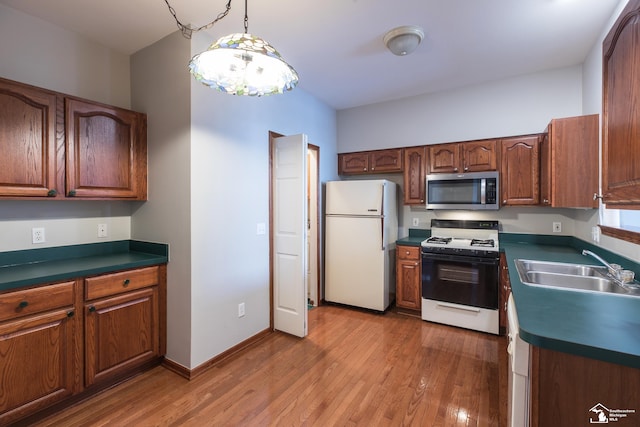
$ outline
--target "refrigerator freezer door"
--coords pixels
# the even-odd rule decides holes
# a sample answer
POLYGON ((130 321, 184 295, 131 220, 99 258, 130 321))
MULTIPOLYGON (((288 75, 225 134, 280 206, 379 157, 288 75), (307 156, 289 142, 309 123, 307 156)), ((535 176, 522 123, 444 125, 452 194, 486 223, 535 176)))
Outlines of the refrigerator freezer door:
POLYGON ((383 215, 383 200, 385 180, 353 180, 351 181, 333 181, 327 182, 326 187, 327 200, 326 203, 326 215, 361 215, 376 216, 383 215))
POLYGON ((390 264, 389 250, 384 250, 381 230, 382 224, 382 218, 342 217, 328 216, 326 220, 326 257, 325 300, 338 303, 380 311, 384 311, 389 305, 390 264))

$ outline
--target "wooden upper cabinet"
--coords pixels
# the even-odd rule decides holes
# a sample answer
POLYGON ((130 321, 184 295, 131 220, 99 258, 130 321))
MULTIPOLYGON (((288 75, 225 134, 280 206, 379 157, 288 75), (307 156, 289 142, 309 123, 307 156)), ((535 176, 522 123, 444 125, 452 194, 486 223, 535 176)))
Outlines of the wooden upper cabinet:
POLYGON ((63 94, 0 78, 0 198, 60 198, 71 197, 101 199, 147 200, 147 168, 146 115, 73 97, 67 97, 63 94))
POLYGON ((422 205, 425 203, 427 156, 427 147, 424 146, 420 147, 412 147, 404 149, 404 172, 403 176, 404 184, 404 204, 409 205, 422 205))
POLYGON ((497 170, 497 140, 484 140, 480 141, 472 141, 456 143, 437 144, 429 146, 429 173, 457 173, 487 171, 497 170))
POLYGON ((118 108, 68 97, 65 100, 67 172, 67 196, 82 198, 119 198, 145 200, 147 195, 146 115, 118 108))
POLYGON ((603 42, 603 174, 602 178, 603 192, 603 202, 610 207, 631 207, 640 208, 640 101, 640 27, 640 0, 630 0, 603 42))
POLYGON ((468 172, 491 171, 497 170, 497 140, 487 140, 485 141, 478 141, 466 142, 461 144, 462 156, 462 162, 463 171, 468 172))
POLYGON ((448 143, 446 144, 437 144, 428 146, 429 173, 454 173, 459 171, 460 165, 460 148, 458 143, 448 143))
POLYGON ((59 190, 56 184, 56 93, 0 78, 0 196, 17 197, 48 197, 55 196, 59 190))
POLYGON ((541 201, 543 205, 554 207, 581 208, 595 208, 599 205, 592 195, 598 192, 598 143, 599 115, 591 115, 557 119, 552 120, 548 127, 541 144, 540 187, 541 201))
POLYGON ((351 174, 363 174, 382 173, 403 172, 403 149, 388 149, 386 150, 380 150, 350 153, 346 153, 338 154, 338 172, 340 175, 351 174))
POLYGON ((540 163, 540 149, 539 136, 514 137, 501 140, 501 161, 500 182, 503 205, 537 205, 540 199, 539 195, 540 163))

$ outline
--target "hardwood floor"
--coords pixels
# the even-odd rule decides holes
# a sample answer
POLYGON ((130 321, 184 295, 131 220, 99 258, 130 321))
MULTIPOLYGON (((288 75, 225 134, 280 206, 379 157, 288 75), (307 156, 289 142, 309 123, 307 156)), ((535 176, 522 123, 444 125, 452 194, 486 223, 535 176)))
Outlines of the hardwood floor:
POLYGON ((391 312, 382 315, 333 306, 323 306, 309 311, 309 337, 301 339, 275 332, 232 359, 212 368, 190 382, 160 366, 131 380, 40 422, 40 426, 352 426, 506 426, 506 338, 425 322, 417 318, 391 312))

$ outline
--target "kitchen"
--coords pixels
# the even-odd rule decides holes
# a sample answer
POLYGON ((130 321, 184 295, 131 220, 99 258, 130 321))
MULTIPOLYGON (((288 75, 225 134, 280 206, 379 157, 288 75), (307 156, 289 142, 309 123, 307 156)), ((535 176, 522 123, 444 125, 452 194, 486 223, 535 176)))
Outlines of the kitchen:
MULTIPOLYGON (((192 88, 189 76, 181 77, 192 50, 201 50, 209 43, 205 38, 193 37, 194 48, 175 33, 131 58, 131 103, 129 99, 129 58, 102 49, 100 55, 89 51, 91 43, 80 38, 78 50, 72 51, 68 44, 77 37, 28 15, 2 7, 2 52, 21 61, 2 61, 1 76, 37 85, 147 112, 152 117, 164 117, 149 124, 149 138, 156 148, 149 152, 149 202, 127 203, 38 202, 37 212, 32 201, 3 202, 0 250, 7 251, 31 248, 26 238, 34 224, 46 225, 48 242, 60 245, 95 241, 93 228, 106 217, 113 238, 171 242, 170 294, 168 354, 173 361, 192 369, 263 330, 268 324, 268 256, 252 258, 252 269, 246 269, 247 259, 242 255, 249 246, 256 253, 268 253, 268 239, 255 233, 255 224, 268 222, 268 195, 254 184, 268 181, 266 133, 271 129, 290 134, 304 132, 321 148, 321 181, 337 179, 336 153, 387 148, 390 140, 401 146, 542 132, 551 118, 600 112, 600 42, 596 42, 583 67, 579 65, 398 101, 337 112, 305 92, 293 92, 279 99, 265 98, 249 104, 241 99, 220 100, 206 91, 192 88), (255 126, 242 128, 231 126, 229 118, 241 113, 250 113, 255 126), (235 209, 221 209, 218 200, 233 200, 240 194, 246 195, 235 209), (235 310, 238 303, 246 302, 247 316, 239 323, 235 310), (184 60, 177 61, 161 58, 170 50, 184 60), (426 112, 438 126, 428 126, 421 117, 426 112), (150 76, 142 71, 154 67, 165 71, 150 76), (67 64, 80 63, 82 72, 72 72, 67 64), (50 64, 47 70, 31 66, 45 60, 50 64), (237 174, 237 166, 252 170, 250 175, 237 174), (233 175, 233 188, 222 184, 233 175), (218 109, 230 116, 207 114, 218 109), (155 111, 168 102, 170 111, 155 111), (156 87, 167 87, 166 93, 157 93, 156 87), (215 146, 206 143, 209 137, 218 142, 215 146), (465 117, 465 126, 459 126, 459 117, 465 117), (217 260, 215 269, 210 268, 211 259, 217 260), (80 76, 94 76, 89 83, 80 76), (204 180, 213 169, 216 176, 204 180), (192 128, 190 120, 201 124, 192 128), (194 230, 210 230, 204 235, 194 230), (526 112, 515 107, 525 105, 526 112)), ((502 209, 494 215, 483 213, 473 218, 499 220, 505 232, 549 234, 552 222, 561 222, 563 234, 591 242, 591 229, 598 221, 597 211, 531 207, 502 209)), ((435 213, 404 208, 399 221, 405 233, 417 216, 420 228, 427 228, 435 213)), ((639 246, 602 235, 601 246, 636 260, 639 246)))

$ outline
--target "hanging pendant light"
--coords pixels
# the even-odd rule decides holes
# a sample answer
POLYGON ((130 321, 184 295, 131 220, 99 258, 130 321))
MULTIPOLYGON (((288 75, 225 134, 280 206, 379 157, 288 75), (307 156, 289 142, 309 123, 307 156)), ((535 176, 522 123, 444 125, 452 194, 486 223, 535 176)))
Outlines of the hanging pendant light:
POLYGON ((225 93, 236 95, 261 96, 275 94, 279 94, 292 89, 297 85, 299 78, 296 72, 269 43, 260 38, 248 33, 247 0, 245 1, 244 33, 236 33, 222 37, 214 43, 205 51, 194 56, 189 63, 189 70, 197 80, 206 85, 225 93))

